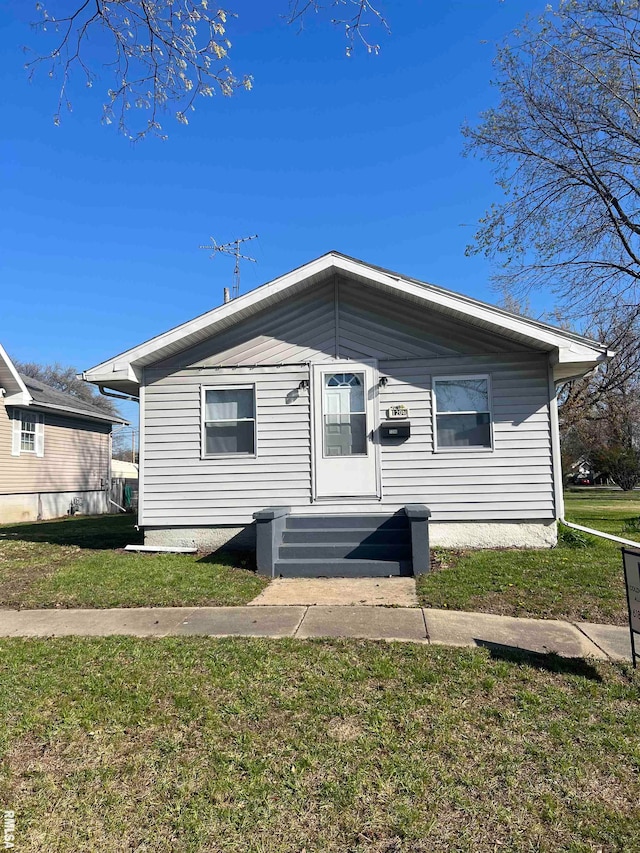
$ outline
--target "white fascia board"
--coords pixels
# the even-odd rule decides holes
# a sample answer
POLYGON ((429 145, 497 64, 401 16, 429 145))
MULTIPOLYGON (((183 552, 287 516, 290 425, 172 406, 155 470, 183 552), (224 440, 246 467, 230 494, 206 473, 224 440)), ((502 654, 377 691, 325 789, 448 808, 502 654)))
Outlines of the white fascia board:
POLYGON ((114 382, 132 383, 136 388, 140 384, 142 376, 142 371, 133 367, 130 362, 123 361, 120 355, 118 361, 106 362, 80 374, 82 379, 93 384, 103 384, 109 386, 114 382))
POLYGON ((127 351, 84 372, 83 376, 87 381, 108 384, 110 379, 128 379, 139 383, 141 379, 139 368, 137 377, 134 369, 135 364, 156 352, 181 340, 187 336, 232 317, 238 313, 255 307, 271 296, 276 295, 296 283, 332 267, 334 262, 331 256, 326 255, 308 264, 212 310, 151 339, 127 351), (131 372, 132 376, 121 375, 128 368, 131 372))
MULTIPOLYGON (((26 405, 32 398, 26 386, 14 366, 11 360, 2 346, 0 344, 0 358, 5 364, 8 370, 19 389, 19 392, 13 394, 10 398, 23 398, 19 405, 26 405)), ((9 402, 10 397, 6 396, 5 399, 5 403, 9 402)), ((19 404, 13 402, 9 404, 13 404, 19 404)))
POLYGON ((10 406, 29 406, 32 402, 33 397, 27 392, 21 392, 4 397, 4 404, 10 406))
POLYGON ((376 270, 371 270, 349 259, 339 258, 336 265, 344 271, 361 276, 365 275, 370 280, 386 286, 393 287, 436 306, 467 316, 471 322, 478 320, 494 326, 497 330, 510 331, 529 338, 533 344, 545 344, 564 353, 562 360, 580 360, 579 353, 588 352, 591 356, 603 354, 606 350, 605 346, 596 344, 589 346, 584 338, 584 343, 576 342, 572 336, 564 335, 561 330, 548 329, 538 324, 530 323, 525 319, 496 310, 489 306, 471 299, 468 303, 466 297, 444 291, 427 284, 417 284, 409 280, 376 270))
POLYGON ((329 253, 192 320, 180 325, 84 372, 83 376, 87 381, 107 385, 112 381, 126 381, 139 384, 141 380, 141 367, 157 353, 160 360, 162 351, 189 336, 210 328, 213 335, 216 326, 242 312, 252 314, 265 301, 314 276, 330 270, 339 271, 365 279, 371 283, 395 289, 402 294, 410 295, 420 302, 436 306, 464 317, 473 325, 479 320, 507 336, 510 331, 530 341, 531 345, 543 345, 552 351, 558 350, 561 362, 599 361, 606 357, 606 349, 603 345, 556 330, 534 321, 528 321, 462 295, 452 293, 434 286, 413 281, 336 253, 329 253))

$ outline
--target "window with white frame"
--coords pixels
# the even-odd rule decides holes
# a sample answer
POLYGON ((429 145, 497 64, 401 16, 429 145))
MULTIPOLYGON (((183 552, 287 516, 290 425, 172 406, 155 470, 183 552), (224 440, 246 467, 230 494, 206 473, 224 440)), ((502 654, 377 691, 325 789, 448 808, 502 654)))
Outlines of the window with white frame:
POLYGON ((255 386, 251 386, 209 387, 202 389, 203 398, 202 455, 206 457, 232 454, 247 455, 256 455, 255 386))
POLYGON ((22 454, 34 454, 38 457, 44 457, 44 417, 42 413, 15 409, 12 415, 12 431, 11 456, 18 456, 22 454))
POLYGON ((434 378, 433 385, 436 449, 492 449, 492 425, 490 395, 490 381, 487 375, 450 376, 434 378))
POLYGON ((36 417, 28 413, 23 413, 21 417, 20 448, 20 452, 36 452, 36 417))

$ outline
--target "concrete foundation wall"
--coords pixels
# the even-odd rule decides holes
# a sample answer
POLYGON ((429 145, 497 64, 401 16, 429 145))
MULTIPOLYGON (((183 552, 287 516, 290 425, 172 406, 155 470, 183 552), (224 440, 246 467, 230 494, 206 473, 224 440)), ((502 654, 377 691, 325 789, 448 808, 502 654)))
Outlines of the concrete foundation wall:
POLYGON ((255 524, 246 527, 232 526, 192 527, 156 527, 144 529, 144 541, 145 545, 179 547, 195 547, 203 551, 213 551, 223 547, 230 550, 246 551, 255 549, 255 524))
MULTIPOLYGON (((531 521, 527 522, 489 522, 473 523, 469 522, 437 523, 430 524, 429 529, 431 547, 460 548, 500 548, 504 547, 545 548, 553 547, 557 542, 556 522, 531 521)), ((223 547, 232 550, 252 550, 255 546, 255 525, 245 527, 229 526, 195 527, 147 527, 144 532, 145 544, 185 547, 195 547, 204 551, 211 551, 223 547)))
POLYGON ((430 524, 429 529, 431 547, 456 548, 501 548, 510 547, 533 548, 549 548, 557 545, 557 529, 556 522, 531 521, 525 522, 437 523, 430 524))
POLYGON ((57 518, 69 515, 73 504, 76 514, 89 515, 105 514, 110 511, 105 491, 77 491, 75 492, 49 492, 18 494, 0 495, 0 523, 27 522, 57 518))

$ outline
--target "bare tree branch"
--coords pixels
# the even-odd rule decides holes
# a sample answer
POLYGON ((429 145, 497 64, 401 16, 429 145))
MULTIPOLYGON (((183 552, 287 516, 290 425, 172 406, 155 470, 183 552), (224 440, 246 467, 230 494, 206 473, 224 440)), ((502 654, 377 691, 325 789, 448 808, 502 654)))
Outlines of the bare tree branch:
MULTIPOLYGON (((54 123, 60 124, 63 108, 71 110, 70 91, 74 72, 79 72, 86 86, 92 87, 97 79, 97 68, 105 68, 111 80, 103 108, 103 123, 115 124, 128 139, 138 140, 149 134, 167 138, 159 119, 161 113, 171 110, 178 121, 186 125, 199 97, 229 96, 239 89, 252 89, 252 76, 246 73, 236 78, 229 65, 230 42, 227 30, 236 15, 224 9, 209 10, 209 0, 51 0, 46 8, 42 1, 35 4, 40 18, 34 25, 36 31, 51 42, 50 50, 36 55, 25 64, 30 76, 43 64, 51 77, 58 77, 61 83, 54 123)), ((366 37, 372 22, 388 30, 386 22, 379 10, 368 0, 289 0, 288 22, 300 24, 307 13, 341 9, 345 17, 332 19, 332 23, 345 26, 348 55, 358 40, 368 52, 377 53, 380 47, 366 37)))
POLYGON ((638 304, 640 289, 640 0, 561 0, 555 12, 550 7, 538 21, 528 21, 498 49, 495 64, 500 103, 483 114, 477 127, 465 126, 466 152, 482 156, 494 166, 497 183, 504 193, 503 201, 492 207, 483 218, 468 253, 480 252, 502 263, 496 279, 502 290, 524 295, 538 288, 551 289, 566 309, 586 315, 615 310, 619 302, 638 304))

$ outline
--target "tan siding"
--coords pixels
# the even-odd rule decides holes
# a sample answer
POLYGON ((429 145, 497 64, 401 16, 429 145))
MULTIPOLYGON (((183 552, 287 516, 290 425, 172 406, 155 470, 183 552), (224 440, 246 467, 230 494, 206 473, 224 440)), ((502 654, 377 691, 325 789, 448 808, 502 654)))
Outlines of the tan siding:
POLYGON ((67 491, 99 490, 108 476, 110 449, 110 424, 91 423, 50 413, 44 413, 44 456, 40 458, 31 453, 11 456, 12 423, 9 415, 10 409, 2 403, 0 407, 0 494, 67 491))

